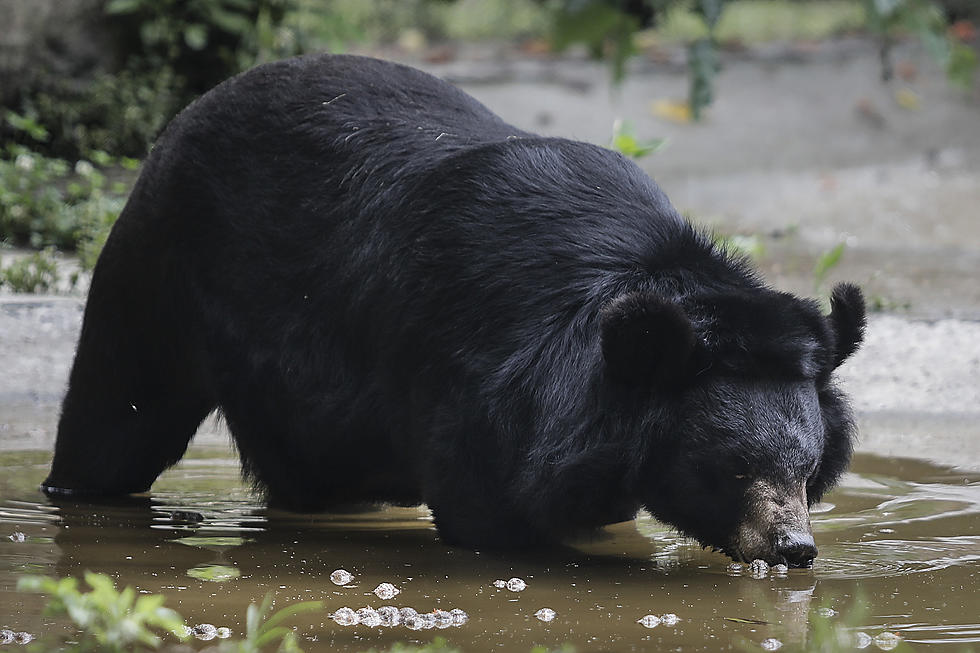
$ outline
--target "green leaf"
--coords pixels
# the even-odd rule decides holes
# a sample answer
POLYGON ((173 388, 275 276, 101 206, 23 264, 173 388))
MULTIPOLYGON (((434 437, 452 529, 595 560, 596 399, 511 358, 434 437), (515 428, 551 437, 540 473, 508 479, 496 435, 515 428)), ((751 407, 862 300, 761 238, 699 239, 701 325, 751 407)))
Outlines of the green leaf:
POLYGON ((260 648, 278 639, 280 640, 284 638, 293 631, 285 626, 279 626, 269 629, 263 627, 261 633, 256 641, 256 646, 260 648))
POLYGON ((11 110, 7 110, 4 115, 6 122, 16 130, 24 132, 35 141, 42 142, 47 140, 49 136, 48 131, 31 117, 21 115, 11 110))
POLYGON ((185 43, 193 50, 199 51, 204 49, 208 43, 208 30, 206 26, 201 24, 191 24, 184 27, 183 34, 185 43))
POLYGON ((817 291, 823 284, 827 275, 840 261, 845 248, 845 243, 842 242, 832 249, 826 252, 818 258, 814 270, 814 287, 817 291))
POLYGON ((621 82, 625 72, 625 63, 635 52, 633 35, 640 26, 636 18, 604 2, 591 1, 575 6, 568 6, 554 17, 552 43, 556 50, 560 51, 577 42, 585 44, 594 58, 602 58, 608 55, 613 67, 613 77, 616 82, 621 82))
POLYGON ((659 151, 665 147, 668 139, 654 139, 643 141, 638 141, 634 134, 630 123, 616 119, 613 126, 613 134, 611 148, 630 158, 639 159, 659 151))
POLYGON ((129 14, 134 13, 142 7, 142 0, 109 0, 104 9, 105 13, 110 15, 129 14))
POLYGON ((978 55, 971 47, 961 43, 954 43, 951 49, 949 59, 946 69, 947 77, 950 82, 967 90, 971 89, 978 65, 978 55))
POLYGON ((115 588, 112 579, 106 575, 92 572, 85 572, 84 576, 86 583, 96 591, 110 592, 115 593, 115 588))
POLYGON ((309 612, 319 610, 323 608, 323 601, 307 601, 298 603, 292 604, 280 610, 273 615, 263 624, 263 628, 270 628, 274 627, 286 619, 305 612, 309 612))
POLYGON ((693 120, 697 121, 701 119, 703 109, 709 106, 714 100, 713 83, 719 67, 717 51, 713 40, 709 38, 705 38, 692 42, 688 47, 688 62, 690 79, 689 102, 693 120))
POLYGON ((253 22, 248 16, 244 14, 222 9, 213 5, 208 14, 208 19, 211 24, 220 30, 231 34, 240 36, 245 35, 251 32, 253 27, 253 22))

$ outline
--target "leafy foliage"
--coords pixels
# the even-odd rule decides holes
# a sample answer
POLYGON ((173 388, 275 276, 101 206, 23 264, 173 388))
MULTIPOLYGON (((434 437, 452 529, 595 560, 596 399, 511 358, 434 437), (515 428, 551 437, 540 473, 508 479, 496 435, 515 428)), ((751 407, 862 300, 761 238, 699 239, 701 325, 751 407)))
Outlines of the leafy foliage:
POLYGON ((845 243, 842 242, 833 248, 825 252, 818 258, 814 268, 813 276, 814 282, 814 291, 818 292, 826 280, 828 274, 832 270, 839 264, 845 249, 845 243))
POLYGON ((0 286, 9 286, 13 292, 24 293, 37 293, 46 292, 54 288, 58 282, 59 277, 53 248, 48 248, 12 263, 0 270, 0 286))
POLYGON ((965 88, 971 88, 977 67, 977 55, 971 48, 951 37, 947 32, 947 22, 942 7, 933 0, 863 0, 869 30, 879 40, 879 52, 882 68, 882 78, 887 81, 894 75, 890 56, 892 46, 901 33, 913 33, 931 54, 945 69, 950 82, 965 88))
MULTIPOLYGON (((634 36, 637 31, 652 24, 669 9, 680 4, 680 0, 565 0, 559 4, 554 19, 553 46, 560 51, 575 43, 584 43, 595 58, 608 58, 612 66, 614 81, 619 82, 624 78, 626 61, 636 52, 634 36)), ((692 41, 688 47, 688 65, 690 78, 689 103, 692 117, 698 121, 704 110, 713 100, 713 81, 719 69, 715 31, 726 0, 694 0, 692 6, 694 12, 705 25, 707 36, 692 41)))
POLYGON ((247 610, 245 639, 241 641, 223 642, 218 649, 222 653, 258 653, 265 647, 278 642, 278 650, 287 653, 302 653, 297 641, 295 633, 292 629, 282 625, 283 621, 299 614, 322 609, 323 605, 321 601, 311 601, 296 603, 286 607, 271 615, 272 595, 267 593, 260 605, 250 604, 247 610))
POLYGON ((638 140, 630 123, 620 120, 615 120, 613 127, 613 135, 610 144, 610 148, 630 158, 640 159, 658 152, 667 145, 667 139, 654 139, 643 141, 638 140))
POLYGON ((163 607, 165 599, 162 595, 145 595, 137 597, 135 590, 130 586, 119 592, 114 586, 112 579, 105 575, 87 572, 84 579, 91 589, 88 593, 79 591, 77 578, 57 579, 39 576, 28 576, 20 579, 17 589, 45 593, 51 596, 44 613, 51 616, 68 616, 82 631, 74 650, 84 651, 105 651, 111 653, 127 651, 135 647, 158 648, 162 641, 154 631, 168 631, 182 638, 186 629, 182 618, 173 610, 163 607))
POLYGON ((96 150, 124 156, 143 157, 170 119, 190 98, 186 80, 175 72, 172 66, 164 64, 148 69, 134 62, 113 74, 101 73, 81 90, 71 83, 60 80, 51 80, 23 99, 21 112, 45 127, 51 138, 37 139, 41 151, 71 159, 90 157, 96 150))
POLYGON ((202 92, 231 74, 267 59, 296 54, 294 42, 278 31, 286 13, 296 5, 292 0, 108 0, 104 9, 124 37, 126 51, 144 64, 155 67, 162 63, 173 67, 177 74, 187 80, 192 92, 202 92))
MULTIPOLYGON (((38 249, 51 246, 67 250, 78 249, 82 267, 88 269, 92 268, 109 231, 122 209, 128 189, 126 182, 110 183, 103 171, 106 167, 117 166, 124 171, 132 171, 139 165, 135 159, 113 157, 101 151, 92 151, 92 160, 81 159, 72 166, 65 160, 46 156, 24 145, 8 144, 0 153, 0 239, 15 245, 28 246, 38 249)), ((18 288, 31 287, 30 279, 36 279, 34 286, 45 289, 43 281, 48 276, 41 273, 49 267, 39 259, 30 264, 19 264, 18 288)), ((48 133, 32 119, 7 111, 6 121, 31 137, 42 138, 48 133)), ((12 278, 7 278, 8 284, 16 285, 12 278)))

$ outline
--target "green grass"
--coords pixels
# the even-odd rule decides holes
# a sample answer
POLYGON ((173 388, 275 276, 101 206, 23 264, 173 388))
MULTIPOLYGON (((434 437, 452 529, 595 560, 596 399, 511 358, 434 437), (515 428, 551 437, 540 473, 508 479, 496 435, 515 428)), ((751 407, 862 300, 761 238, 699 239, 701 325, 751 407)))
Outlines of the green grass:
MULTIPOLYGON (((811 2, 788 2, 784 0, 738 0, 726 4, 715 33, 720 42, 738 42, 750 44, 776 41, 817 40, 832 37, 846 32, 863 29, 866 24, 865 11, 859 3, 851 0, 819 0, 811 2)), ((671 11, 653 32, 654 37, 668 43, 686 42, 707 35, 703 22, 687 8, 678 8, 671 11)))

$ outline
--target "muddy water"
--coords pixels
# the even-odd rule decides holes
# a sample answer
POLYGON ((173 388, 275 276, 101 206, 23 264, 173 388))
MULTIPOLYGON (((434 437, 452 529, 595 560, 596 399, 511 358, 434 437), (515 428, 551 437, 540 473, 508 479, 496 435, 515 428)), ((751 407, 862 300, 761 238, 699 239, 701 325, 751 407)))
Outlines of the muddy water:
POLYGON ((37 634, 66 628, 41 615, 42 599, 13 591, 17 577, 27 573, 79 575, 85 570, 102 571, 141 591, 160 593, 193 624, 224 625, 240 637, 247 605, 272 591, 279 607, 301 600, 322 599, 326 609, 293 619, 305 651, 360 651, 401 641, 427 642, 438 634, 466 651, 529 651, 534 644, 555 647, 570 642, 578 651, 723 650, 776 638, 790 650, 828 622, 872 637, 894 632, 917 650, 976 650, 980 641, 980 476, 919 463, 858 456, 844 484, 815 509, 813 517, 820 554, 813 569, 753 577, 747 568, 732 570, 726 557, 701 550, 647 517, 608 528, 597 538, 565 549, 528 556, 503 556, 443 547, 425 509, 401 509, 328 515, 302 515, 268 512, 240 485, 235 457, 223 446, 196 446, 179 466, 163 475, 149 497, 111 506, 48 503, 35 489, 47 470, 48 454, 37 452, 0 452, 0 627, 37 634), (411 606, 420 612, 460 608, 470 616, 465 625, 429 630, 337 625, 327 614, 345 606, 356 609, 369 605, 411 606), (643 616, 675 613, 680 621, 649 628, 637 623, 643 616), (392 600, 380 600, 372 591, 385 581, 402 590, 392 600), (493 586, 494 581, 518 577, 527 583, 520 593, 493 586), (333 584, 329 574, 342 567, 355 577, 346 587, 333 584), (542 607, 555 610, 554 620, 545 623, 534 616, 542 607))

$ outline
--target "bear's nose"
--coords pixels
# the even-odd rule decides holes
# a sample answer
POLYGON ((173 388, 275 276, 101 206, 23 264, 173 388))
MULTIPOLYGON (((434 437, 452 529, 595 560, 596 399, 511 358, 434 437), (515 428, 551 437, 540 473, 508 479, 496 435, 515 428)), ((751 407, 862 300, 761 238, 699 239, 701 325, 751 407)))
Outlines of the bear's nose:
POLYGON ((777 550, 777 554, 785 559, 788 566, 793 567, 810 567, 818 552, 811 534, 802 532, 796 533, 790 533, 781 538, 777 550))

